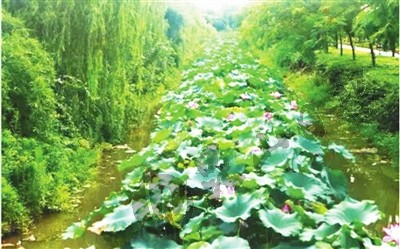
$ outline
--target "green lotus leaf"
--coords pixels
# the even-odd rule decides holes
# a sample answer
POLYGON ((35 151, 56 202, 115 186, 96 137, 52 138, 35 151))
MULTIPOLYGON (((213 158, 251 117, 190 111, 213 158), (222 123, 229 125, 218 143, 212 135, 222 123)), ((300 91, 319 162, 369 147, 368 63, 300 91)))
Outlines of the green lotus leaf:
POLYGON ((289 172, 284 174, 285 186, 286 184, 287 188, 292 190, 297 189, 301 190, 305 198, 312 201, 316 201, 317 197, 323 195, 326 191, 327 187, 321 181, 314 177, 305 175, 300 173, 289 172))
POLYGON ((218 145, 218 148, 221 150, 233 149, 235 148, 235 144, 232 140, 222 139, 224 138, 220 138, 216 140, 215 139, 215 143, 219 144, 218 145))
POLYGON ((109 232, 114 232, 121 231, 127 228, 127 227, 135 222, 140 221, 148 213, 148 209, 144 208, 146 203, 138 202, 132 202, 126 205, 121 205, 114 209, 112 213, 106 214, 103 219, 97 222, 93 223, 91 231, 93 231, 96 233, 101 233, 102 231, 109 232))
POLYGON ((143 174, 145 170, 145 167, 141 166, 133 170, 127 174, 122 182, 123 185, 126 186, 130 185, 134 185, 134 186, 139 184, 142 182, 143 174))
POLYGON ((232 91, 230 91, 228 92, 222 96, 221 101, 221 103, 225 105, 225 106, 230 104, 234 102, 237 98, 239 96, 232 91))
POLYGON ((136 238, 129 242, 129 244, 130 248, 139 249, 179 249, 183 247, 179 245, 175 242, 176 241, 166 239, 147 232, 143 232, 140 236, 136 238))
POLYGON ((287 237, 291 236, 296 235, 301 231, 302 225, 297 219, 295 213, 291 214, 287 214, 276 208, 271 210, 263 209, 259 211, 259 216, 261 220, 265 227, 271 228, 276 232, 281 234, 282 236, 287 237))
POLYGON ((369 224, 373 223, 381 218, 381 215, 377 207, 374 202, 365 200, 361 201, 357 201, 348 197, 347 199, 336 205, 326 213, 325 220, 328 224, 332 225, 336 224, 345 225, 349 225, 355 222, 360 222, 365 225, 369 225, 369 224))
POLYGON ((130 159, 126 160, 125 160, 118 166, 118 170, 121 171, 131 170, 136 167, 142 165, 146 160, 149 154, 147 153, 142 153, 142 152, 132 156, 130 159))
POLYGON ((162 141, 163 141, 169 137, 172 132, 172 129, 163 129, 165 130, 161 130, 154 133, 153 132, 151 136, 152 138, 152 142, 157 143, 161 142, 162 141))
POLYGON ((330 144, 327 148, 333 150, 343 156, 344 158, 352 160, 354 162, 355 162, 355 158, 344 146, 338 145, 334 143, 330 144))
POLYGON ((292 210, 297 213, 299 219, 304 226, 309 226, 313 227, 321 221, 322 221, 323 217, 323 215, 316 213, 312 213, 314 212, 307 211, 300 205, 295 205, 292 200, 291 200, 284 202, 287 204, 289 204, 292 210))
POLYGON ((212 188, 213 183, 216 183, 220 173, 220 170, 218 169, 209 170, 205 170, 201 172, 196 168, 188 168, 183 172, 188 175, 188 178, 185 184, 191 188, 208 189, 212 188))
POLYGON ((196 147, 195 146, 191 146, 191 141, 189 140, 182 142, 177 149, 177 153, 181 156, 182 159, 187 159, 199 156, 203 148, 203 147, 201 144, 196 147))
POLYGON ((175 163, 176 159, 174 158, 163 158, 151 163, 151 165, 150 163, 151 169, 155 171, 158 170, 168 169, 169 168, 175 163))
POLYGON ((213 249, 224 249, 231 248, 250 249, 250 247, 248 241, 244 239, 237 236, 234 237, 220 236, 212 242, 211 247, 213 249))
POLYGON ((224 108, 216 110, 215 114, 214 115, 215 118, 220 119, 226 118, 226 117, 233 111, 227 108, 224 108))
POLYGON ((324 153, 321 146, 319 142, 315 141, 312 141, 300 136, 296 136, 292 138, 292 141, 298 145, 304 150, 309 152, 313 154, 323 155, 324 153))
POLYGON ((235 163, 239 165, 245 165, 254 166, 256 164, 257 160, 256 161, 256 156, 250 155, 241 154, 235 158, 235 163))
POLYGON ((189 249, 209 249, 211 248, 211 244, 208 244, 210 243, 203 241, 199 241, 201 242, 195 242, 191 244, 186 248, 189 249))
POLYGON ((302 241, 310 241, 314 239, 317 240, 329 239, 331 236, 336 234, 340 229, 340 225, 337 224, 333 225, 329 225, 325 223, 322 223, 317 229, 305 228, 301 234, 300 237, 302 241))
POLYGON ((198 128, 200 128, 208 130, 222 131, 223 127, 223 122, 220 120, 210 117, 199 117, 195 119, 198 126, 198 128))
POLYGON ((294 199, 303 199, 304 197, 304 193, 302 189, 294 186, 286 186, 286 192, 288 195, 289 196, 294 199))
POLYGON ((239 193, 238 192, 234 198, 228 198, 224 199, 222 207, 217 208, 214 212, 218 218, 225 222, 230 223, 235 222, 238 218, 245 220, 250 217, 252 209, 258 209, 261 203, 263 203, 265 198, 263 195, 264 190, 260 189, 259 191, 256 191, 251 194, 247 193, 243 194, 239 193))
POLYGON ((190 219, 188 223, 185 224, 185 225, 179 234, 181 239, 186 240, 191 240, 191 239, 195 240, 199 240, 201 237, 199 231, 201 223, 204 219, 205 213, 201 213, 201 214, 195 217, 190 219))
POLYGON ((190 129, 192 130, 189 133, 189 135, 193 138, 201 138, 202 134, 203 134, 203 130, 198 128, 194 128, 196 127, 190 129))
POLYGON ((327 168, 326 167, 326 171, 329 181, 329 182, 336 197, 340 200, 344 200, 348 195, 348 183, 346 177, 342 171, 338 170, 334 170, 327 168))
POLYGON ((273 150, 268 158, 262 162, 262 168, 261 166, 262 171, 268 173, 274 171, 276 167, 279 167, 284 165, 288 159, 292 151, 289 149, 279 148, 277 148, 273 150))
POLYGON ((223 234, 223 230, 222 232, 218 227, 214 226, 204 226, 206 227, 202 227, 201 230, 202 237, 200 238, 203 240, 209 240, 217 237, 223 234))
POLYGON ((86 230, 86 222, 87 221, 84 220, 74 223, 66 229, 66 231, 62 234, 62 238, 63 240, 70 239, 74 239, 82 237, 86 230))
POLYGON ((160 181, 160 183, 166 185, 170 183, 181 184, 189 177, 187 175, 176 170, 175 168, 171 167, 160 171, 158 174, 160 181))
POLYGON ((118 193, 112 192, 108 198, 103 203, 104 206, 108 208, 119 205, 122 202, 128 200, 129 197, 124 193, 118 193))
POLYGON ((347 226, 343 226, 338 233, 339 235, 336 240, 332 243, 332 246, 339 248, 343 248, 356 249, 360 248, 360 242, 358 237, 359 237, 352 229, 347 226))
POLYGON ((310 245, 303 243, 295 243, 297 242, 291 243, 285 242, 281 242, 276 246, 271 249, 319 249, 314 245, 310 245))
POLYGON ((248 174, 243 174, 245 181, 247 181, 254 180, 257 184, 259 186, 266 186, 274 187, 276 181, 267 174, 260 176, 259 176, 253 172, 252 172, 248 174))

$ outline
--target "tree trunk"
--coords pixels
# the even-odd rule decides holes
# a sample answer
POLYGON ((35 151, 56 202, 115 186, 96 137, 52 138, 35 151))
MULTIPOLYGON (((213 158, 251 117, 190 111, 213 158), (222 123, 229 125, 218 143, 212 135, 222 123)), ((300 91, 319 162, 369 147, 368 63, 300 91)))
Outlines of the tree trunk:
POLYGON ((371 58, 373 67, 377 66, 376 65, 376 59, 375 54, 373 49, 373 45, 370 41, 369 43, 369 47, 371 52, 371 58))
POLYGON ((343 48, 342 37, 340 33, 339 35, 340 49, 340 55, 343 56, 343 48))
POLYGON ((336 32, 335 35, 335 48, 338 49, 339 48, 338 45, 338 32, 336 32))
POLYGON ((347 30, 346 32, 348 35, 350 43, 350 45, 352 49, 352 55, 354 61, 356 58, 355 54, 355 50, 352 38, 350 31, 347 30))
POLYGON ((329 45, 327 40, 326 38, 325 47, 325 51, 328 55, 329 51, 329 45))
POLYGON ((395 57, 396 47, 395 41, 392 41, 390 45, 390 48, 392 53, 392 57, 395 57))

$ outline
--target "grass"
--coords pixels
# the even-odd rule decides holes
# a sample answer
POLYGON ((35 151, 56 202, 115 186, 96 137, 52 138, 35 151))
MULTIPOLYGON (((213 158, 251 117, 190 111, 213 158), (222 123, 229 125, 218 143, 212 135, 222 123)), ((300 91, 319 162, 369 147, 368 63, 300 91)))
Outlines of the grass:
MULTIPOLYGON (((369 52, 360 51, 356 51, 356 61, 352 61, 352 51, 349 49, 343 49, 343 56, 340 56, 340 50, 335 48, 330 48, 330 51, 328 55, 332 60, 334 60, 351 63, 356 63, 361 66, 365 66, 367 68, 372 68, 371 56, 369 52)), ((399 58, 376 55, 376 70, 389 70, 392 74, 395 73, 398 77, 399 65, 399 58)))

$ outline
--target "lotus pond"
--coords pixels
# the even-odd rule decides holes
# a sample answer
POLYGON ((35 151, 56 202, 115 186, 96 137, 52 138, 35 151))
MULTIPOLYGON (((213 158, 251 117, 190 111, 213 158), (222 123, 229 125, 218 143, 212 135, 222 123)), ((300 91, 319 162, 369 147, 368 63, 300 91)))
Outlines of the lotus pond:
MULTIPOLYGON (((339 143, 350 144, 346 139, 335 139, 335 122, 324 122, 327 133, 319 140, 309 129, 313 121, 302 107, 303 103, 287 92, 282 84, 250 54, 240 49, 236 40, 223 37, 216 40, 211 48, 206 49, 204 55, 183 72, 183 80, 179 88, 166 94, 156 117, 156 127, 147 146, 117 167, 124 176, 110 191, 114 190, 100 206, 72 225, 63 234, 65 245, 81 237, 88 238, 81 247, 88 247, 90 242, 98 248, 111 248, 119 246, 125 248, 307 248, 395 248, 394 242, 382 242, 381 226, 387 223, 383 211, 392 216, 398 215, 398 203, 390 204, 398 195, 397 179, 376 176, 387 198, 378 199, 379 192, 367 195, 363 180, 373 182, 370 176, 352 175, 354 165, 363 166, 377 159, 363 159, 365 163, 356 161, 352 153, 339 143), (382 200, 379 207, 372 201, 361 198, 382 200)), ((352 133, 341 136, 350 138, 352 133)))

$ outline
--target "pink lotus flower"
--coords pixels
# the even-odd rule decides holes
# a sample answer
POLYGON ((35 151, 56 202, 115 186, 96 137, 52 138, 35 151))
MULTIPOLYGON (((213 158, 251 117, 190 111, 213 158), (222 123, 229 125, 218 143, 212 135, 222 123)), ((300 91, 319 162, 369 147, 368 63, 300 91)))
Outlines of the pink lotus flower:
POLYGON ((199 105, 198 103, 194 101, 190 101, 188 104, 188 107, 192 109, 196 109, 200 106, 199 105))
POLYGON ((273 113, 269 112, 265 112, 264 114, 264 118, 267 120, 271 120, 273 116, 273 113))
POLYGON ((232 112, 231 114, 230 114, 225 118, 229 121, 233 121, 237 118, 236 117, 232 112))
POLYGON ((298 106, 296 101, 294 100, 292 100, 290 104, 290 109, 293 110, 297 110, 298 106))
POLYGON ((222 184, 220 186, 220 199, 221 197, 225 197, 227 198, 233 196, 235 196, 235 188, 233 186, 229 186, 222 184))
POLYGON ((282 212, 287 213, 291 213, 291 207, 287 204, 286 204, 281 208, 282 212))
POLYGON ((240 97, 242 100, 251 100, 251 97, 247 94, 241 94, 240 97))
POLYGON ((270 94, 272 95, 270 96, 272 96, 277 99, 279 99, 282 95, 282 94, 278 92, 274 92, 270 94))
POLYGON ((400 245, 400 224, 398 223, 396 224, 392 224, 388 227, 387 228, 383 228, 384 233, 385 231, 385 235, 383 238, 383 242, 387 243, 389 242, 393 242, 393 241, 398 245, 400 245))
POLYGON ((251 148, 248 153, 253 155, 260 156, 264 153, 263 152, 259 147, 255 146, 251 148))

